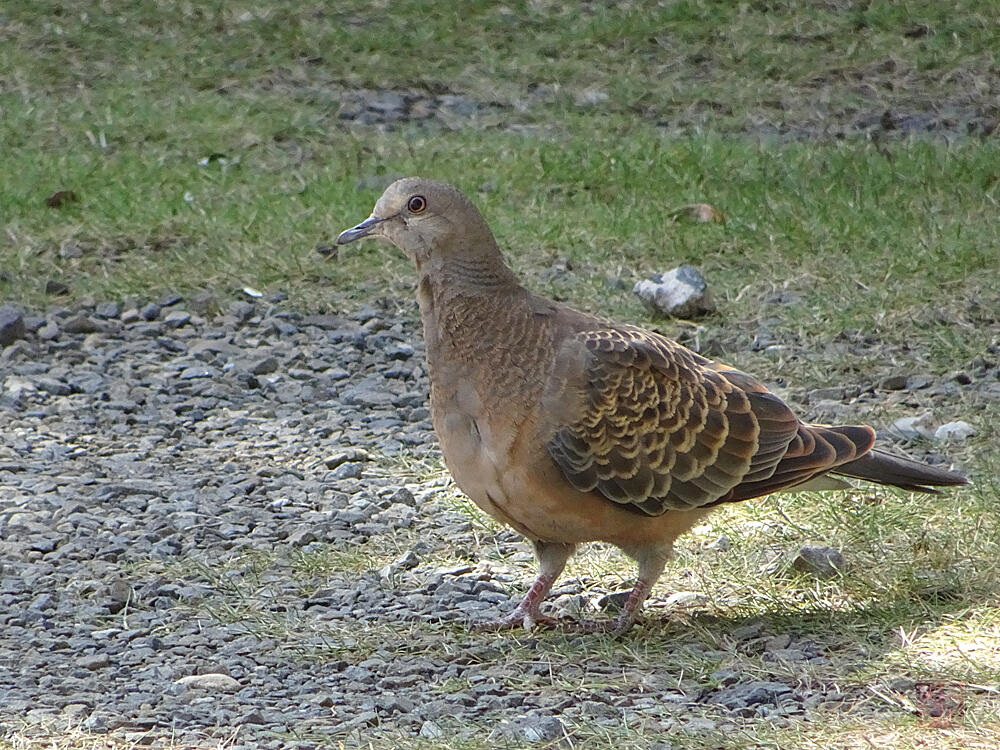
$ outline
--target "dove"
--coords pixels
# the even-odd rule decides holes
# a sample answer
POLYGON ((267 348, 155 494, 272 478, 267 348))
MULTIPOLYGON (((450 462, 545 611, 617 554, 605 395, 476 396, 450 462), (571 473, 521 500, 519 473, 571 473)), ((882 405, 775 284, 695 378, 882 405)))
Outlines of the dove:
POLYGON ((962 475, 875 449, 875 430, 865 425, 830 426, 805 423, 759 380, 734 368, 706 358, 657 333, 588 314, 529 292, 509 267, 484 217, 469 199, 447 183, 407 177, 390 184, 367 219, 338 235, 340 246, 370 237, 389 241, 413 262, 429 372, 431 417, 445 463, 458 487, 484 512, 519 532, 534 545, 540 573, 521 602, 497 625, 529 629, 562 623, 541 613, 541 605, 578 545, 598 541, 615 545, 636 562, 639 576, 617 619, 600 626, 580 624, 580 628, 628 631, 665 567, 676 539, 719 506, 783 491, 844 487, 843 476, 920 492, 969 483, 962 475))

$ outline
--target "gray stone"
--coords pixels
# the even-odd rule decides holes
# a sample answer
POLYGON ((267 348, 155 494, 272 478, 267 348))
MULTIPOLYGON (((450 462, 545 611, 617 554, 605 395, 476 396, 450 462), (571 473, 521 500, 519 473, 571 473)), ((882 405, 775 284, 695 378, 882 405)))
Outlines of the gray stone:
POLYGON ((492 736, 495 738, 499 737, 511 742, 526 743, 554 743, 566 737, 567 731, 562 721, 557 716, 543 715, 528 715, 513 719, 500 725, 494 732, 492 736))
POLYGON ((373 92, 367 99, 367 104, 369 108, 383 114, 401 112, 406 107, 406 99, 399 93, 391 91, 382 91, 380 92, 373 92))
POLYGON ((161 306, 155 303, 147 303, 139 312, 140 316, 147 321, 154 321, 159 318, 161 311, 161 306))
POLYGON ((45 294, 53 296, 61 296, 68 295, 70 292, 69 286, 60 281, 53 279, 48 279, 45 284, 45 294))
POLYGON ((578 92, 574 95, 574 102, 577 107, 582 108, 590 108, 604 103, 608 101, 609 97, 608 93, 601 89, 593 87, 589 87, 578 92))
POLYGON ((901 677, 893 679, 889 683, 889 687, 894 691, 903 693, 908 692, 916 687, 916 681, 910 678, 901 677))
POLYGON ((204 316, 217 313, 219 308, 219 303, 218 298, 215 292, 211 290, 204 290, 195 294, 189 301, 189 306, 196 314, 204 316))
POLYGON ((907 376, 905 387, 907 391, 914 391, 927 388, 934 384, 934 378, 928 375, 920 374, 907 376))
MULTIPOLYGON (((589 597, 582 594, 562 594, 553 599, 551 603, 554 613, 558 616, 570 618, 580 618, 587 612, 591 605, 589 597)), ((497 594, 498 597, 504 598, 504 594, 497 594)))
POLYGON ((252 710, 245 713, 237 720, 237 724, 250 725, 263 725, 268 723, 261 711, 257 710, 252 710))
POLYGON ((245 323, 255 314, 255 307, 253 303, 244 300, 240 300, 233 303, 230 307, 230 312, 239 323, 245 323))
POLYGON ((109 319, 119 318, 122 315, 120 303, 112 301, 102 302, 95 307, 95 315, 100 318, 109 319))
POLYGON ((108 730, 108 723, 106 714, 98 711, 93 711, 82 723, 84 729, 95 732, 102 732, 108 730))
POLYGON ((622 590, 603 595, 598 598, 597 605, 601 610, 612 611, 620 611, 624 606, 632 590, 622 590))
POLYGON ((764 655, 764 661, 775 662, 797 663, 806 661, 810 658, 801 649, 787 648, 768 650, 764 655))
POLYGON ((429 719, 424 721, 418 733, 420 737, 429 740, 440 740, 444 735, 444 733, 436 723, 429 719))
POLYGON ((8 305, 0 306, 0 346, 6 346, 11 344, 15 341, 24 337, 26 333, 26 329, 23 314, 18 308, 8 305))
POLYGON ((908 376, 900 374, 885 377, 880 383, 880 389, 893 391, 905 389, 907 386, 908 376))
POLYGON ((420 563, 420 558, 411 550, 407 550, 393 562, 383 567, 380 572, 380 577, 389 581, 400 572, 414 568, 420 563))
POLYGON ((274 373, 279 367, 279 361, 274 355, 267 355, 256 360, 250 365, 249 370, 253 375, 264 375, 274 373))
POLYGON ((193 690, 201 690, 211 692, 232 692, 240 688, 239 682, 230 676, 222 673, 206 673, 208 674, 191 675, 176 679, 175 683, 185 688, 193 690))
POLYGON ((838 551, 830 547, 814 546, 807 545, 801 548, 798 554, 793 561, 792 568, 800 572, 810 574, 818 578, 832 578, 837 576, 845 569, 845 561, 843 555, 838 551))
POLYGON ((101 326, 94 320, 83 312, 74 315, 62 323, 61 327, 65 332, 73 334, 85 334, 94 333, 101 330, 101 326))
POLYGON ((408 489, 404 487, 396 490, 388 497, 388 501, 392 504, 396 504, 408 506, 416 506, 416 500, 412 492, 408 489))
POLYGON ((354 463, 372 460, 373 456, 366 450, 352 447, 338 451, 329 455, 329 456, 323 460, 328 469, 335 469, 341 465, 350 462, 354 463))
POLYGON ((63 396, 71 394, 72 390, 67 384, 55 378, 43 376, 36 380, 36 385, 39 390, 58 396, 63 396))
POLYGON ((727 687, 735 684, 739 682, 740 676, 738 672, 730 669, 723 669, 715 672, 711 675, 711 679, 723 687, 727 687))
POLYGON ((708 702, 721 705, 732 710, 764 704, 776 704, 778 697, 792 692, 792 688, 784 683, 765 681, 754 681, 719 690, 713 695, 708 698, 708 702))
POLYGON ((94 671, 106 667, 110 665, 110 656, 106 653, 98 653, 96 654, 80 657, 76 661, 77 665, 82 668, 87 670, 94 671))
POLYGON ((162 319, 165 325, 171 328, 178 328, 187 325, 191 320, 191 315, 187 311, 176 309, 171 311, 162 319))
POLYGON ((767 640, 764 645, 764 651, 774 651, 787 648, 791 643, 791 635, 784 633, 772 637, 767 640))
POLYGON ((194 366, 183 369, 178 376, 182 380, 190 380, 204 378, 213 378, 218 376, 219 372, 215 368, 208 366, 194 366))
POLYGON ((319 540, 313 530, 307 527, 299 527, 287 537, 286 541, 293 546, 304 546, 319 540))
POLYGON ((477 114, 481 107, 480 103, 466 96, 455 94, 446 94, 438 97, 437 101, 442 109, 459 116, 466 117, 471 117, 477 114))
POLYGON ((839 401, 845 397, 845 388, 841 387, 827 387, 823 388, 812 389, 808 393, 808 402, 811 404, 828 400, 839 401))
POLYGON ((384 389, 369 387, 356 387, 345 391, 342 395, 342 399, 346 404, 354 406, 380 408, 388 407, 393 405, 394 398, 392 394, 384 389))
POLYGON ((361 477, 363 473, 363 464, 351 462, 352 463, 345 463, 340 465, 332 472, 331 477, 336 480, 352 479, 356 479, 361 477))
POLYGON ((410 359, 414 354, 414 349, 411 345, 400 342, 384 347, 384 352, 387 358, 391 360, 403 360, 410 359))
POLYGON ((281 336, 292 336, 298 332, 298 328, 287 321, 279 318, 271 318, 264 323, 281 336))
POLYGON ((697 269, 689 265, 683 265, 666 273, 654 275, 652 278, 638 282, 632 291, 655 312, 669 316, 685 318, 693 318, 712 312, 716 309, 708 291, 707 282, 697 269))
POLYGON ((702 734, 715 731, 718 723, 713 720, 703 717, 688 717, 680 724, 680 730, 687 734, 702 734))
POLYGON ((731 539, 725 535, 721 535, 715 540, 707 545, 705 548, 716 552, 725 552, 731 550, 733 545, 731 539))
POLYGON ((682 591, 671 594, 665 601, 665 606, 682 607, 686 607, 695 606, 706 602, 709 598, 702 592, 682 591))

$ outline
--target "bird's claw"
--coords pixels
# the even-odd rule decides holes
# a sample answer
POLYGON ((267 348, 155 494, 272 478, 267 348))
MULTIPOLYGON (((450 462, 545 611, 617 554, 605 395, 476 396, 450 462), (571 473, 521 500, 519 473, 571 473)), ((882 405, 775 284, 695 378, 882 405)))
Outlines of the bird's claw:
POLYGON ((483 631, 491 631, 523 628, 527 633, 539 628, 555 628, 560 626, 561 620, 536 612, 529 612, 519 607, 507 616, 475 625, 473 629, 483 631))
POLYGON ((522 628, 529 633, 539 629, 550 629, 583 634, 597 634, 601 633, 616 637, 622 636, 634 625, 633 618, 619 618, 615 620, 577 620, 547 616, 537 612, 527 612, 516 608, 512 613, 504 617, 472 625, 474 631, 496 631, 522 628))

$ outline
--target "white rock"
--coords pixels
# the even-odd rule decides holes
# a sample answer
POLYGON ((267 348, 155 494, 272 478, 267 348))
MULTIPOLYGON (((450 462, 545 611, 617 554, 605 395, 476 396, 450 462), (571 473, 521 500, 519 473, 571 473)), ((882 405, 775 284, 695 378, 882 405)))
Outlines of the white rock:
POLYGON ((941 425, 934 433, 934 438, 938 440, 964 440, 977 434, 976 429, 970 424, 964 421, 956 421, 941 425))
POLYGON ((175 683, 183 686, 189 689, 199 689, 218 692, 228 692, 233 691, 239 688, 239 684, 237 680, 228 675, 220 673, 208 673, 210 674, 192 675, 183 677, 176 680, 175 683))
POLYGON ((669 596, 665 602, 667 606, 673 606, 680 607, 691 606, 705 602, 708 597, 704 594, 700 592, 686 591, 679 591, 669 596))
POLYGON ((931 425, 932 417, 930 413, 926 413, 917 417, 907 417, 896 420, 892 425, 892 430, 905 439, 926 438, 930 438, 934 436, 934 431, 931 425))
POLYGON ((634 287, 633 292, 656 312, 675 317, 694 317, 716 310, 715 306, 708 292, 707 283, 699 271, 690 265, 683 265, 664 274, 656 274, 652 278, 638 282, 634 287))
POLYGON ((37 387, 32 381, 24 377, 11 375, 4 380, 4 388, 6 392, 12 396, 17 396, 23 393, 32 394, 37 392, 37 387))
POLYGON ((443 732, 437 724, 430 720, 425 720, 419 731, 419 736, 426 739, 433 740, 439 739, 443 737, 443 732))

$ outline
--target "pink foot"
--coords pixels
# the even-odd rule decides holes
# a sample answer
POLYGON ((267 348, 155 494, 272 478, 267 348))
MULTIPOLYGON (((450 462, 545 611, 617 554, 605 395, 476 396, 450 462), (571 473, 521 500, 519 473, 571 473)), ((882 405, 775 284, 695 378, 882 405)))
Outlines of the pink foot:
POLYGON ((578 623, 575 629, 585 633, 605 633, 615 636, 621 636, 630 630, 637 619, 643 603, 649 594, 652 584, 643 580, 639 580, 627 598, 619 616, 614 620, 602 621, 586 620, 578 623))
POLYGON ((537 611, 531 613, 519 605, 510 615, 491 621, 477 625, 476 630, 495 630, 516 629, 522 627, 528 632, 540 627, 551 628, 558 627, 560 623, 558 619, 544 615, 537 611))
POLYGON ((528 632, 539 626, 552 627, 558 623, 557 619, 540 614, 540 606, 555 580, 555 575, 540 574, 524 598, 511 614, 498 620, 477 626, 476 629, 495 630, 523 627, 528 632))

